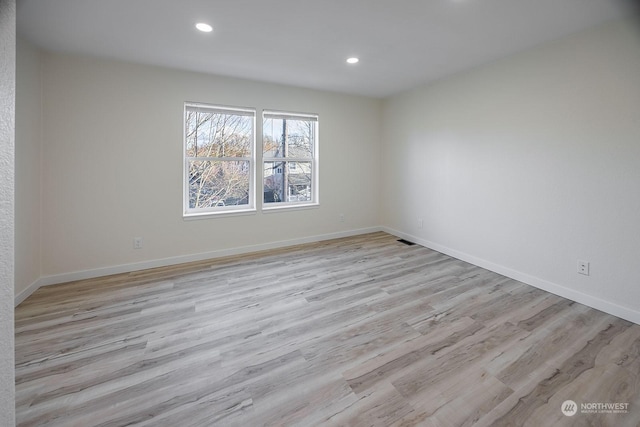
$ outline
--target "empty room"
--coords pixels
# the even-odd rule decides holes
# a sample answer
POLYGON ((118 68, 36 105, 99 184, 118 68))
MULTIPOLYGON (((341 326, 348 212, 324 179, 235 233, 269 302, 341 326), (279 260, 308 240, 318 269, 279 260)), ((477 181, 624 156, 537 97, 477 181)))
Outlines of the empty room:
POLYGON ((640 3, 629 0, 354 0, 348 1, 260 0, 0 0, 0 165, 0 426, 639 426, 640 418, 640 3))

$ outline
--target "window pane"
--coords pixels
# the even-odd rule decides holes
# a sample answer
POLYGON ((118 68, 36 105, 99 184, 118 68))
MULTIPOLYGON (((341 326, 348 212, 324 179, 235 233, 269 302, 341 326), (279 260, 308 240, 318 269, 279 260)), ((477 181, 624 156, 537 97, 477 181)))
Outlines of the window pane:
POLYGON ((214 110, 208 111, 187 108, 185 120, 186 157, 247 157, 251 155, 251 148, 253 121, 253 116, 228 113, 219 113, 214 110))
POLYGON ((250 166, 249 161, 189 161, 189 208, 208 208, 238 205, 245 205, 249 204, 250 180, 250 166))
POLYGON ((315 139, 315 131, 316 121, 314 120, 275 118, 265 118, 263 122, 263 148, 264 156, 268 158, 282 158, 286 157, 297 158, 313 158, 315 139))
POLYGON ((264 203, 296 202, 303 201, 307 202, 312 200, 312 162, 302 162, 268 161, 264 163, 264 203))

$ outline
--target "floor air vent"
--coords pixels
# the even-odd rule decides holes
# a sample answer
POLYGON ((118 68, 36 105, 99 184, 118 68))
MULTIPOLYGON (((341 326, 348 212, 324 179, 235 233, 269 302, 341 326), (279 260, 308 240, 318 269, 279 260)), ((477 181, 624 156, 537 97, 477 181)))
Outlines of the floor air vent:
POLYGON ((401 239, 397 240, 397 241, 406 245, 411 246, 415 245, 416 244, 412 242, 404 239, 401 239))

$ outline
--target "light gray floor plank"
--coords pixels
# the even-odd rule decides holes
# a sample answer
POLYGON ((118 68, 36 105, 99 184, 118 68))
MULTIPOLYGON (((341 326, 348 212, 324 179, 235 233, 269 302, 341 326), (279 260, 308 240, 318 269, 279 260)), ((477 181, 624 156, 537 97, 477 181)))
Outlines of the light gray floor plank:
POLYGON ((468 426, 573 425, 636 426, 640 424, 640 326, 594 310, 417 245, 408 247, 384 232, 367 235, 87 280, 41 288, 16 308, 16 405, 18 426, 314 426, 468 426), (563 415, 559 407, 566 399, 581 403, 628 403, 628 413, 563 415))

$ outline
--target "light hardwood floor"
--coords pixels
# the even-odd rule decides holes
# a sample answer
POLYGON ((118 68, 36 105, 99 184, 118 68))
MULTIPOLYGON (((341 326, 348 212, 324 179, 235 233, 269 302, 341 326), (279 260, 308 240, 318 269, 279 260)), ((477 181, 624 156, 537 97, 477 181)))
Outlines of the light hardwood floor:
POLYGON ((17 423, 21 426, 260 426, 264 425, 441 426, 638 426, 640 422, 640 326, 589 308, 425 248, 404 245, 388 234, 379 233, 248 255, 95 279, 41 288, 16 308, 16 393, 17 423), (628 403, 628 413, 562 415, 561 404, 568 399, 580 403, 628 403))

